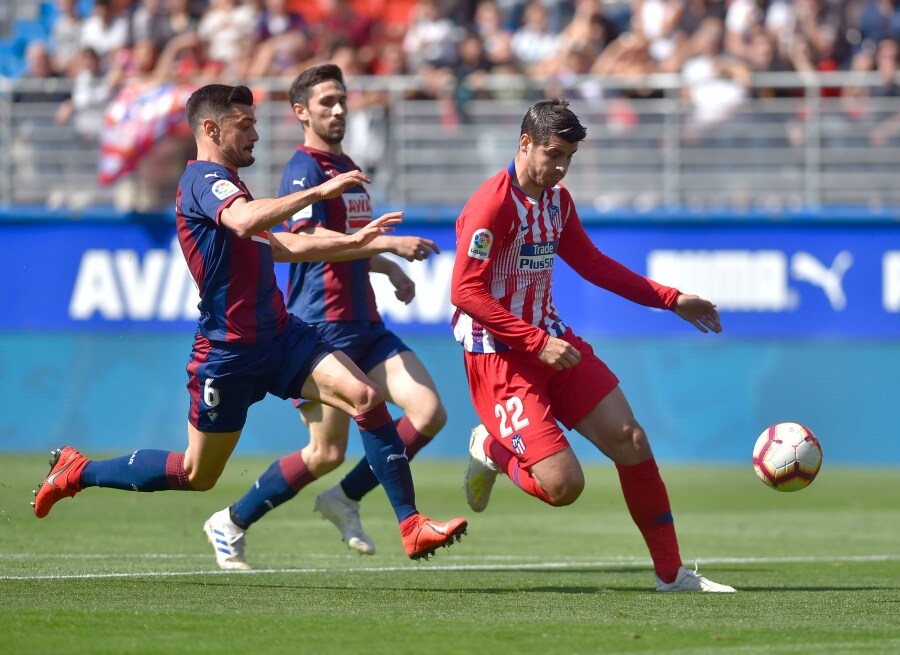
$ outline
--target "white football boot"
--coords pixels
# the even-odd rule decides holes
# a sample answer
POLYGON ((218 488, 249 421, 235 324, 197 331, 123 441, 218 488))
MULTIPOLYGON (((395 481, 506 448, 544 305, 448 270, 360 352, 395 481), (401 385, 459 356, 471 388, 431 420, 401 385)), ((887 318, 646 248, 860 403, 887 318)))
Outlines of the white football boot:
POLYGON ((323 515, 323 519, 327 519, 337 527, 348 547, 364 555, 375 555, 376 549, 373 541, 362 529, 359 513, 359 503, 347 497, 341 486, 338 484, 317 495, 313 510, 323 515))
POLYGON ((500 471, 496 464, 484 453, 484 443, 489 434, 484 425, 480 424, 472 430, 470 439, 468 464, 464 484, 467 502, 471 509, 476 512, 482 512, 487 507, 495 480, 500 471))
POLYGON ((224 570, 250 570, 251 568, 244 559, 245 537, 245 531, 231 521, 229 509, 227 508, 213 514, 204 524, 203 529, 214 549, 218 566, 224 570))
POLYGON ((693 591, 723 593, 729 593, 737 591, 732 587, 716 583, 699 574, 696 569, 692 571, 683 566, 679 568, 676 579, 670 583, 665 583, 656 576, 656 590, 668 592, 673 591, 693 591))

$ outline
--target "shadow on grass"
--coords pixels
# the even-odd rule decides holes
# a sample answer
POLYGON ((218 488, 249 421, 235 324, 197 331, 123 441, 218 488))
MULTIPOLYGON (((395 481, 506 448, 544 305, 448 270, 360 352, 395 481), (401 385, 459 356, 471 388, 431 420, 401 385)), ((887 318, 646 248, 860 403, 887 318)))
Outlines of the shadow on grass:
MULTIPOLYGON (((499 595, 529 593, 584 595, 603 593, 656 593, 651 585, 632 586, 610 585, 606 586, 584 585, 553 585, 513 587, 509 586, 486 586, 470 588, 449 584, 443 587, 385 586, 374 589, 364 584, 354 586, 319 584, 312 580, 301 582, 269 583, 255 584, 249 581, 245 584, 237 580, 247 574, 236 573, 234 578, 230 577, 226 580, 204 581, 192 581, 178 580, 177 584, 195 586, 258 589, 347 591, 355 594, 363 591, 386 592, 419 592, 491 595, 499 595)), ((897 587, 891 586, 807 586, 785 587, 740 586, 737 593, 815 593, 897 591, 897 587)), ((159 579, 153 581, 164 584, 175 583, 175 580, 159 579)), ((885 599, 878 602, 893 603, 900 603, 900 599, 895 600, 885 599)), ((627 569, 614 571, 618 573, 635 573, 627 569)), ((595 573, 593 569, 580 572, 595 573)), ((611 569, 602 569, 607 573, 611 569)))

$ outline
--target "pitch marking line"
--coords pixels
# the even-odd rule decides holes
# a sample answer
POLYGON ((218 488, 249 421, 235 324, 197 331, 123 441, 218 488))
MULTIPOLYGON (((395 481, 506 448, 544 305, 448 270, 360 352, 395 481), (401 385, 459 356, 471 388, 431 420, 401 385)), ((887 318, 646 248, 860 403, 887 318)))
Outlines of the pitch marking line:
MULTIPOLYGON (((616 558, 604 560, 498 564, 472 564, 425 566, 357 567, 338 567, 263 569, 255 569, 248 571, 232 571, 212 570, 77 574, 45 575, 1 575, 0 581, 96 579, 173 577, 238 574, 238 575, 269 574, 351 573, 446 572, 524 570, 561 570, 578 567, 609 568, 623 565, 650 566, 651 561, 634 558, 616 558)), ((774 563, 871 562, 900 561, 900 555, 862 555, 854 556, 741 557, 717 557, 697 559, 706 565, 715 564, 770 564, 774 563)), ((151 555, 147 557, 161 557, 151 555)))

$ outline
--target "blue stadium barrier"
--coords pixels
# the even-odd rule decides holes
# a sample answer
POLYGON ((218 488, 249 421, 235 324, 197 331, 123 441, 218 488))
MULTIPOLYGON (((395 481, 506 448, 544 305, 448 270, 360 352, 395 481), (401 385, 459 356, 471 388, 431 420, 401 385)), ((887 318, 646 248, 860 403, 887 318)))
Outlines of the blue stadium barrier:
MULTIPOLYGON (((661 460, 747 462, 756 436, 770 423, 789 419, 809 425, 823 441, 826 464, 900 465, 900 421, 894 408, 900 359, 900 226, 890 221, 813 221, 807 219, 776 223, 770 221, 604 222, 587 228, 602 250, 638 271, 692 292, 704 284, 719 304, 726 332, 704 336, 669 314, 632 305, 588 285, 560 262, 556 287, 558 308, 618 375, 661 460)), ((61 216, 36 213, 26 220, 0 220, 0 430, 0 452, 49 449, 69 440, 92 452, 116 452, 129 447, 183 448, 187 402, 185 369, 194 325, 195 293, 176 245, 172 221, 58 220, 61 216)), ((450 416, 448 426, 424 456, 463 457, 469 428, 477 421, 469 402, 459 349, 449 332, 449 279, 455 244, 452 224, 404 225, 404 229, 436 239, 443 253, 427 262, 405 265, 417 284, 419 299, 410 307, 391 303, 389 289, 376 285, 385 318, 417 352, 435 376, 450 416)), ((240 448, 244 452, 284 452, 304 444, 307 436, 290 404, 271 397, 253 408, 240 448)), ((575 449, 585 456, 600 457, 573 434, 575 449)), ((350 453, 361 452, 354 436, 350 453)))

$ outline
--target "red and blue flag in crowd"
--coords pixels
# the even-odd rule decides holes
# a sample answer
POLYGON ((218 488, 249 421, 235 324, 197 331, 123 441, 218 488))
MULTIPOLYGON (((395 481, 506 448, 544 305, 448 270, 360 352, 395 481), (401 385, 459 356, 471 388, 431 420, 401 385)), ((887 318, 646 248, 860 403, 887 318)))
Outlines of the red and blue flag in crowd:
POLYGON ((138 82, 123 87, 106 109, 100 143, 99 183, 107 185, 135 170, 141 158, 158 142, 172 135, 187 136, 190 132, 185 120, 185 103, 196 87, 179 83, 138 82))

